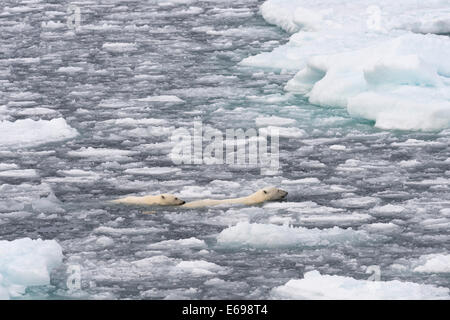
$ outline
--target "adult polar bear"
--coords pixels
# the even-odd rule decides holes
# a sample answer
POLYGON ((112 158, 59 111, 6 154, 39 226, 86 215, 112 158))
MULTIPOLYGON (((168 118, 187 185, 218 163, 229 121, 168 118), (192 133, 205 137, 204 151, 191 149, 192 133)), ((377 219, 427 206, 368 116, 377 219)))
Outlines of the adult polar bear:
POLYGON ((150 206, 152 205, 173 206, 177 206, 185 204, 185 201, 182 200, 171 194, 163 194, 159 195, 153 196, 152 195, 140 197, 132 196, 119 199, 110 202, 117 203, 127 204, 134 205, 146 205, 150 206))
POLYGON ((186 208, 195 208, 219 205, 222 204, 239 204, 250 205, 262 203, 268 201, 273 201, 282 199, 286 197, 288 193, 286 191, 273 187, 270 187, 261 189, 250 195, 245 197, 218 200, 216 199, 207 199, 199 200, 187 203, 173 195, 169 194, 165 194, 154 196, 146 196, 140 197, 132 196, 111 201, 114 203, 118 203, 136 205, 152 205, 175 206, 180 206, 186 208))
POLYGON ((252 205, 262 203, 267 201, 271 201, 280 200, 286 197, 288 193, 286 191, 273 187, 269 187, 261 189, 250 195, 245 197, 218 200, 216 199, 206 199, 189 202, 181 206, 185 208, 195 208, 211 206, 219 205, 224 204, 237 204, 252 205))

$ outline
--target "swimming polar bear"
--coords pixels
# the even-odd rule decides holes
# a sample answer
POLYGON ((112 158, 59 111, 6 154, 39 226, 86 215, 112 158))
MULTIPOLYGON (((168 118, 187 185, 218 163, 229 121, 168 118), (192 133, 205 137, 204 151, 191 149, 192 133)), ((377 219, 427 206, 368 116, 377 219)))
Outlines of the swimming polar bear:
POLYGON ((146 205, 150 206, 150 205, 173 206, 177 206, 185 204, 185 201, 182 200, 171 194, 160 194, 162 195, 150 196, 152 195, 140 197, 132 196, 119 199, 110 202, 117 203, 136 205, 146 205))
POLYGON ((189 208, 195 208, 209 206, 213 206, 223 204, 239 204, 250 205, 262 203, 268 201, 281 200, 287 196, 288 192, 274 187, 269 187, 261 189, 250 195, 246 197, 227 199, 218 200, 212 199, 207 199, 190 202, 184 204, 180 207, 189 208))

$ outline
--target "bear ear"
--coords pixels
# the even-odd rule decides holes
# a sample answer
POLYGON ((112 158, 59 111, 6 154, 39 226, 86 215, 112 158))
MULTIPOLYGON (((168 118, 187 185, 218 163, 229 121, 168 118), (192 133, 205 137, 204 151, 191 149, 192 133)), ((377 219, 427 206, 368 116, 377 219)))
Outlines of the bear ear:
POLYGON ((265 190, 262 191, 266 194, 267 194, 267 191, 265 190))
POLYGON ((165 199, 164 195, 161 195, 161 198, 164 199, 165 199))

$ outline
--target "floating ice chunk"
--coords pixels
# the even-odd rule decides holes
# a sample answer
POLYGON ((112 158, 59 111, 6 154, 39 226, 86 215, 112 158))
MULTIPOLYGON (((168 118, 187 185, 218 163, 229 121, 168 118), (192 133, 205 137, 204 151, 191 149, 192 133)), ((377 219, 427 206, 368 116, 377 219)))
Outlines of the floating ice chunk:
POLYGON ((427 179, 419 181, 411 181, 405 182, 405 184, 410 185, 430 185, 428 186, 435 185, 449 185, 450 183, 450 179, 445 178, 441 177, 438 177, 434 179, 427 179))
POLYGON ((0 217, 3 218, 14 219, 12 220, 23 219, 29 217, 33 215, 31 212, 21 211, 15 211, 17 212, 4 213, 0 213, 0 217))
POLYGON ((198 276, 213 275, 218 273, 221 274, 226 273, 227 268, 218 265, 214 263, 209 262, 202 260, 196 260, 192 261, 182 261, 176 265, 172 271, 172 273, 179 273, 177 272, 187 273, 198 276))
POLYGON ((377 216, 396 216, 400 215, 406 210, 405 207, 397 205, 388 204, 388 205, 381 206, 377 206, 371 209, 370 213, 377 216))
POLYGON ((200 249, 208 248, 205 242, 194 237, 192 237, 187 239, 171 240, 167 240, 148 245, 147 248, 150 249, 181 249, 183 250, 187 248, 200 249))
POLYGON ((129 52, 137 50, 137 47, 135 43, 104 43, 102 47, 107 51, 116 53, 129 52))
POLYGON ((38 99, 42 97, 42 95, 38 93, 26 91, 22 91, 24 92, 15 92, 10 94, 9 97, 11 100, 16 101, 25 101, 38 99))
POLYGON ((136 152, 128 150, 113 149, 103 148, 83 147, 79 149, 67 152, 68 156, 73 157, 88 158, 92 158, 100 160, 117 161, 129 160, 131 158, 127 157, 136 153, 136 152))
POLYGON ((166 230, 162 228, 151 227, 139 228, 115 228, 103 226, 102 226, 97 228, 92 232, 100 234, 107 234, 112 236, 131 235, 135 235, 162 232, 166 230))
POLYGON ((58 119, 46 120, 38 120, 36 121, 31 119, 17 120, 13 122, 5 121, 0 121, 0 148, 16 148, 33 146, 53 142, 69 139, 78 135, 77 131, 69 126, 63 118, 56 118, 58 119))
POLYGON ((92 171, 88 171, 77 169, 72 169, 68 170, 59 170, 56 172, 65 176, 72 177, 86 177, 97 176, 98 174, 92 171))
POLYGON ((413 269, 414 272, 435 273, 450 273, 450 254, 431 254, 429 255, 424 255, 419 258, 419 265, 413 269))
POLYGON ((156 175, 173 174, 181 172, 181 168, 165 167, 158 167, 150 168, 144 167, 146 168, 133 168, 127 169, 123 172, 127 174, 140 175, 156 175))
POLYGON ((105 248, 110 247, 114 244, 114 240, 111 238, 104 236, 100 236, 102 237, 98 237, 95 241, 96 245, 102 248, 105 248))
POLYGON ((448 230, 446 229, 450 228, 450 220, 446 217, 442 217, 444 218, 439 218, 433 219, 435 218, 426 219, 420 222, 423 228, 427 229, 444 230, 448 230))
POLYGON ((321 223, 328 222, 336 224, 345 224, 359 222, 366 222, 369 220, 373 219, 369 214, 363 214, 354 213, 350 214, 318 215, 303 215, 299 216, 298 221, 305 223, 321 223))
POLYGON ((362 229, 367 231, 370 232, 387 234, 400 232, 402 230, 399 226, 395 224, 390 222, 391 223, 377 223, 367 224, 362 227, 362 229))
POLYGON ((45 22, 43 21, 41 24, 41 28, 46 29, 62 29, 67 28, 67 25, 63 23, 59 22, 55 22, 51 21, 45 22))
POLYGON ((230 281, 226 281, 222 279, 218 278, 213 278, 204 282, 205 285, 214 287, 215 289, 228 290, 238 291, 239 290, 246 289, 250 286, 248 284, 244 282, 230 281))
POLYGON ((4 177, 5 178, 24 178, 28 179, 32 178, 36 178, 40 177, 36 170, 32 169, 25 169, 19 170, 21 169, 17 169, 15 170, 8 170, 0 171, 0 178, 4 177))
POLYGON ((310 201, 303 202, 276 202, 268 203, 264 204, 264 209, 285 209, 290 212, 297 213, 302 216, 306 214, 319 214, 321 215, 326 214, 330 214, 344 211, 344 209, 324 206, 321 206, 314 202, 310 201))
POLYGON ((306 160, 308 161, 303 161, 300 163, 301 167, 308 168, 317 169, 321 168, 325 168, 326 166, 325 164, 317 160, 306 160))
POLYGON ((100 102, 98 106, 104 108, 125 108, 129 106, 129 102, 118 99, 112 98, 110 99, 104 99, 100 102))
POLYGON ((305 272, 303 279, 297 280, 289 280, 285 285, 274 288, 271 292, 272 297, 276 299, 352 299, 360 300, 397 299, 417 300, 430 299, 450 299, 449 288, 438 287, 410 282, 402 282, 397 280, 389 281, 379 281, 359 280, 349 277, 333 275, 322 275, 317 271, 305 272))
POLYGON ((58 198, 57 198, 53 192, 46 197, 42 197, 32 202, 32 209, 35 211, 42 213, 60 213, 65 211, 61 206, 62 204, 58 198))
POLYGON ((96 260, 84 259, 80 256, 73 256, 69 258, 69 263, 77 263, 81 265, 83 272, 83 279, 99 281, 143 281, 150 280, 158 282, 167 281, 167 283, 183 283, 199 277, 204 281, 209 277, 215 277, 228 273, 229 269, 214 263, 202 260, 196 260, 186 261, 161 255, 153 256, 135 261, 131 261, 122 258, 118 259, 96 260))
POLYGON ((407 139, 406 141, 402 142, 395 142, 391 143, 392 146, 399 147, 415 147, 434 146, 447 146, 437 141, 426 141, 414 139, 407 139))
POLYGON ((60 213, 64 211, 59 200, 57 199, 49 185, 45 184, 35 185, 23 183, 25 184, 15 185, 4 184, 0 185, 0 212, 23 211, 28 211, 32 209, 39 212, 52 213, 60 213))
POLYGON ((12 297, 17 297, 24 293, 27 286, 50 285, 50 272, 62 263, 62 249, 58 243, 54 240, 40 240, 42 239, 33 240, 29 238, 17 239, 19 240, 8 241, 0 240, 0 299, 8 299, 12 297))
POLYGON ((350 208, 362 208, 372 206, 379 202, 381 200, 378 198, 366 196, 364 197, 353 197, 336 200, 332 201, 333 204, 339 207, 350 208))
POLYGON ((63 242, 62 241, 62 246, 69 252, 76 252, 97 251, 104 250, 110 248, 114 245, 114 241, 112 238, 105 236, 89 235, 88 237, 79 239, 69 239, 63 242))
POLYGON ((399 165, 402 167, 408 168, 415 167, 421 164, 420 162, 414 159, 412 160, 404 160, 399 162, 399 165))
POLYGON ((392 93, 388 92, 364 92, 349 98, 347 108, 350 115, 376 121, 375 125, 382 129, 415 130, 420 130, 427 131, 443 129, 450 125, 450 102, 448 97, 439 96, 439 92, 443 92, 443 90, 434 92, 428 88, 414 88, 405 86, 392 93))
POLYGON ((19 110, 15 113, 18 115, 24 116, 43 115, 59 115, 59 113, 55 110, 47 108, 37 107, 35 108, 28 108, 23 110, 19 110))
POLYGON ((211 190, 205 187, 195 186, 184 186, 182 190, 179 193, 180 197, 184 199, 184 198, 188 199, 189 198, 202 198, 209 197, 213 196, 211 190))
POLYGON ((264 128, 260 128, 259 131, 260 135, 266 135, 270 136, 276 134, 277 132, 279 137, 290 138, 301 138, 307 136, 306 132, 302 129, 294 127, 285 127, 273 126, 269 126, 264 128))
POLYGON ((145 298, 161 299, 162 298, 165 300, 186 300, 195 299, 199 294, 200 290, 196 288, 178 288, 176 289, 160 290, 156 289, 152 289, 144 291, 140 295, 145 298))
POLYGON ((138 101, 149 102, 164 102, 181 103, 185 101, 183 100, 178 97, 174 95, 160 95, 158 96, 149 96, 145 98, 137 99, 138 101))
POLYGON ((68 170, 58 170, 57 173, 65 177, 53 177, 45 178, 45 181, 49 183, 92 183, 100 179, 102 175, 96 172, 92 171, 88 171, 77 169, 72 169, 68 170))
POLYGON ((11 170, 17 169, 20 168, 16 165, 18 164, 12 163, 0 163, 0 171, 11 170))
POLYGON ((227 247, 244 247, 269 248, 307 246, 314 246, 331 245, 339 243, 353 243, 369 241, 370 239, 367 233, 363 231, 357 231, 350 229, 343 229, 336 227, 329 229, 311 229, 300 227, 290 227, 286 225, 281 226, 270 224, 263 224, 244 222, 240 222, 234 226, 224 229, 217 237, 217 245, 227 247))
POLYGON ((277 126, 292 125, 296 123, 295 119, 284 118, 275 116, 266 117, 260 116, 255 119, 255 123, 257 127, 264 126, 268 126, 273 125, 277 126))
POLYGON ((61 73, 65 73, 72 74, 82 72, 84 69, 81 67, 61 67, 59 68, 58 68, 57 72, 61 73))
POLYGON ((294 184, 316 184, 320 183, 320 180, 317 178, 311 177, 313 178, 307 178, 292 180, 284 180, 280 183, 285 184, 289 184, 287 185, 294 184))
POLYGON ((167 123, 167 120, 163 119, 157 119, 153 118, 141 119, 123 118, 121 119, 114 119, 105 121, 102 123, 118 126, 128 126, 133 127, 139 125, 162 125, 167 123))
POLYGON ((332 151, 333 150, 339 151, 346 150, 346 146, 342 145, 340 145, 334 144, 336 145, 332 145, 329 147, 332 151))

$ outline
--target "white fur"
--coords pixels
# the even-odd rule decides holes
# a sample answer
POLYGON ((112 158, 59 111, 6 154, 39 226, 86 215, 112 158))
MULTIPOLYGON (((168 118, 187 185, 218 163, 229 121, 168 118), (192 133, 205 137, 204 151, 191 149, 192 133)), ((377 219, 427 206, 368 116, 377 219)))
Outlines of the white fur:
POLYGON ((119 199, 111 201, 114 203, 117 203, 137 205, 153 205, 172 206, 182 205, 186 202, 180 199, 175 196, 170 194, 160 194, 162 195, 150 196, 152 195, 140 197, 132 196, 119 199))
POLYGON ((266 201, 270 201, 283 199, 287 195, 287 191, 272 187, 261 189, 254 193, 246 197, 219 200, 209 199, 200 200, 187 203, 181 206, 188 208, 195 208, 208 206, 212 206, 222 204, 239 204, 250 205, 262 203, 266 201))

